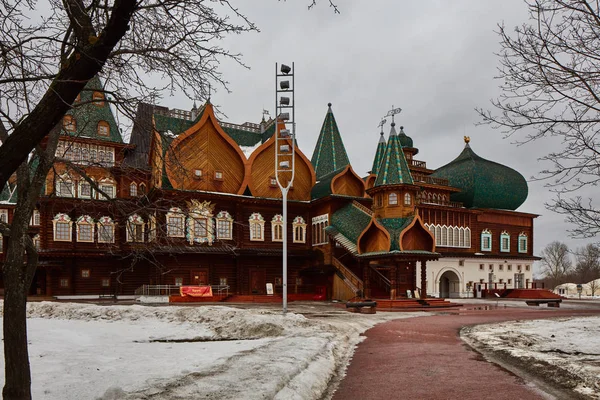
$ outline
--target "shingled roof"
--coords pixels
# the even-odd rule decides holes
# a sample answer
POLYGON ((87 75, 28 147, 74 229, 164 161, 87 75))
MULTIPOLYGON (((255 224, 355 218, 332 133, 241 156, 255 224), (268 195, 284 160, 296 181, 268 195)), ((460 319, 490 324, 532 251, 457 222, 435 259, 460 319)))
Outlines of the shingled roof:
POLYGON ((382 161, 377 173, 377 177, 374 185, 375 187, 379 186, 403 184, 413 184, 413 180, 403 151, 395 129, 395 123, 392 122, 390 134, 382 161))
POLYGON ((331 108, 331 103, 329 103, 327 113, 312 157, 311 162, 315 170, 317 181, 323 177, 350 164, 350 162, 343 144, 340 133, 331 108))
POLYGON ((383 127, 380 133, 380 139, 379 139, 376 152, 371 171, 371 173, 376 174, 378 171, 382 161, 385 154, 386 146, 386 141, 384 136, 383 127))

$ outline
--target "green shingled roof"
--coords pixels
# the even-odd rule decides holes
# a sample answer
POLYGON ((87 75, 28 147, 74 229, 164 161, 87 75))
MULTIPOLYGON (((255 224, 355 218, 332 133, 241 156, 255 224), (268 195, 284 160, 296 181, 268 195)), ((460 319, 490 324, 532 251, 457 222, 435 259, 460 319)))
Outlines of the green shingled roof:
POLYGON ((347 239, 356 244, 360 235, 370 222, 372 217, 351 203, 334 212, 331 216, 330 225, 332 226, 347 239))
POLYGON ((315 170, 317 180, 320 180, 322 177, 331 173, 350 164, 335 118, 331 109, 331 103, 328 103, 329 108, 322 126, 320 134, 312 157, 311 162, 315 170))
POLYGON ((413 142, 412 138, 411 138, 404 133, 404 128, 405 127, 401 126, 398 135, 399 140, 402 147, 406 147, 411 148, 413 147, 413 142))
POLYGON ((394 218, 378 219, 377 222, 385 228, 390 235, 391 243, 390 251, 400 250, 400 246, 399 241, 400 233, 412 222, 415 217, 413 216, 403 218, 394 218))
POLYGON ((378 143, 376 152, 371 171, 371 173, 376 174, 378 171, 385 153, 386 147, 386 141, 385 139, 383 129, 380 134, 381 134, 380 138, 378 143))
POLYGON ((395 130, 395 124, 392 123, 390 135, 382 161, 378 171, 374 186, 380 186, 400 184, 413 184, 413 180, 403 151, 398 137, 395 130))
POLYGON ((461 154, 453 161, 435 171, 431 176, 448 179, 449 185, 461 189, 461 192, 451 194, 451 200, 463 203, 465 207, 486 208, 515 210, 526 200, 528 193, 527 183, 524 177, 518 172, 508 167, 476 155, 467 142, 461 154))
POLYGON ((88 81, 85 87, 80 94, 80 102, 75 104, 76 105, 65 114, 75 117, 77 131, 73 132, 67 132, 63 129, 63 134, 76 137, 89 138, 97 140, 119 143, 124 143, 108 101, 104 101, 102 106, 92 102, 93 92, 98 91, 103 92, 103 88, 99 78, 96 76, 88 81), (98 124, 101 120, 109 124, 109 136, 98 135, 98 124))
POLYGON ((343 167, 326 175, 320 178, 320 179, 313 187, 311 193, 311 198, 316 199, 328 196, 332 193, 331 188, 331 183, 334 177, 342 171, 346 167, 343 167))

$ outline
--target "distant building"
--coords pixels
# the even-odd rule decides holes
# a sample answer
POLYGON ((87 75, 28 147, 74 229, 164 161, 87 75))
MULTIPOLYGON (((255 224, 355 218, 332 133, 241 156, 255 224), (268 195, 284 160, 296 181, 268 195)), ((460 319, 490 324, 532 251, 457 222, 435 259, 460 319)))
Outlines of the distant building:
MULTIPOLYGON (((76 107, 64 117, 55 167, 48 176, 44 191, 31 222, 31 233, 39 249, 40 259, 31 290, 32 294, 61 295, 133 294, 142 284, 228 286, 230 294, 266 294, 266 283, 272 283, 276 294, 282 291, 282 237, 281 194, 274 175, 276 120, 237 124, 217 120, 210 102, 188 112, 140 103, 128 145, 124 143, 99 80, 94 78, 78 98, 76 107)), ((410 296, 462 297, 472 295, 476 284, 494 288, 530 287, 532 279, 533 220, 537 215, 515 211, 527 197, 527 183, 517 171, 477 156, 465 137, 465 149, 456 159, 435 171, 427 168, 426 163, 413 158, 418 152, 411 138, 393 124, 387 141, 382 131, 369 175, 363 179, 352 169, 330 104, 311 161, 296 147, 295 178, 289 196, 288 224, 289 256, 288 290, 291 295, 311 294, 326 288, 328 298, 348 299, 358 295, 379 298, 398 298, 410 296)), ((14 185, 8 184, 0 195, 0 216, 10 223, 15 201, 14 185)))

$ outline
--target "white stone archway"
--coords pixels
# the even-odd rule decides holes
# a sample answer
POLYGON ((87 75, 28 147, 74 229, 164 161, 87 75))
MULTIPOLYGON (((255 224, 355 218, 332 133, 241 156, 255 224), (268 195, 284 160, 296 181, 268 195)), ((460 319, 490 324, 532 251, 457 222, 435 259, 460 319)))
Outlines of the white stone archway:
POLYGON ((454 268, 450 267, 443 267, 438 273, 436 277, 436 286, 439 291, 439 298, 457 298, 461 297, 461 289, 462 285, 460 272, 454 268))

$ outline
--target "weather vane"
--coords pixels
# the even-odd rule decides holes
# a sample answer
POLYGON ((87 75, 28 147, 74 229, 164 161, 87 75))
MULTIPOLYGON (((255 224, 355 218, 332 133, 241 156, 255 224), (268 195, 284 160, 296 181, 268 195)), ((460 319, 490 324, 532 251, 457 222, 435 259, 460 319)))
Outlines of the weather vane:
POLYGON ((403 110, 400 108, 394 108, 393 104, 392 106, 392 109, 386 114, 386 118, 387 117, 391 116, 392 118, 392 123, 395 123, 394 118, 395 115, 400 113, 403 110))
POLYGON ((266 116, 270 116, 270 114, 268 110, 264 109, 263 109, 262 113, 263 115, 263 119, 266 116))
POLYGON ((382 119, 380 123, 379 122, 378 127, 381 127, 381 131, 383 132, 383 127, 387 121, 385 118, 383 119, 382 119))

